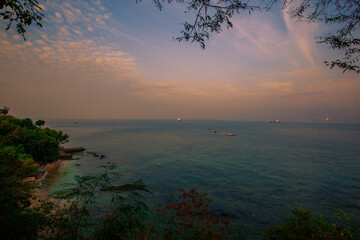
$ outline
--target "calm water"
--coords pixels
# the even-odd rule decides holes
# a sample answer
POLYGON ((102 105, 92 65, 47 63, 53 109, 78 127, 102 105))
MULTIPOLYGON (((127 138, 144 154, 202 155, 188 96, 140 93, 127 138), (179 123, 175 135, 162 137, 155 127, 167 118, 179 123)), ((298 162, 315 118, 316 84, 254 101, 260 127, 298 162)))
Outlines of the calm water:
POLYGON ((231 218, 232 222, 241 226, 252 236, 256 233, 256 229, 263 229, 266 225, 279 223, 293 206, 302 206, 325 216, 331 214, 331 210, 342 209, 359 223, 360 209, 360 124, 314 123, 287 123, 273 124, 266 122, 193 121, 189 125, 184 122, 157 120, 78 120, 78 125, 71 121, 49 121, 49 126, 70 134, 70 141, 67 146, 84 146, 90 151, 105 154, 107 158, 101 159, 95 158, 91 155, 83 157, 71 165, 67 172, 53 187, 57 189, 60 183, 68 182, 76 174, 90 174, 98 166, 110 161, 117 163, 123 176, 120 184, 142 179, 154 194, 149 204, 153 207, 169 202, 169 193, 176 193, 179 186, 186 189, 195 188, 201 192, 207 192, 213 201, 212 207, 217 214, 231 218), (224 133, 233 133, 237 136, 225 136, 224 133))

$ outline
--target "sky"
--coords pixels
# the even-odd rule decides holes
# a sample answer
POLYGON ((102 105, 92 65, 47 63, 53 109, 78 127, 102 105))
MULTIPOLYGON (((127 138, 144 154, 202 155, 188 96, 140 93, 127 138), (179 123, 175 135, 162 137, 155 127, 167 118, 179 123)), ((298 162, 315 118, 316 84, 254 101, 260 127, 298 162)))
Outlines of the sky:
POLYGON ((295 21, 277 6, 268 12, 241 13, 232 19, 234 27, 212 35, 203 51, 197 43, 175 42, 173 38, 179 36, 184 21, 191 21, 194 15, 184 13, 184 4, 167 4, 160 12, 150 0, 137 3, 133 0, 80 0, 76 1, 60 0, 42 2, 45 16, 42 29, 32 25, 26 36, 26 42, 13 30, 5 31, 5 24, 1 22, 0 41, 0 106, 10 106, 10 113, 16 116, 37 119, 174 119, 180 117, 187 120, 200 119, 265 121, 279 119, 283 121, 314 121, 325 116, 336 122, 360 122, 360 74, 330 69, 322 62, 336 58, 333 50, 316 43, 315 37, 331 31, 331 27, 317 23, 306 24, 295 21))

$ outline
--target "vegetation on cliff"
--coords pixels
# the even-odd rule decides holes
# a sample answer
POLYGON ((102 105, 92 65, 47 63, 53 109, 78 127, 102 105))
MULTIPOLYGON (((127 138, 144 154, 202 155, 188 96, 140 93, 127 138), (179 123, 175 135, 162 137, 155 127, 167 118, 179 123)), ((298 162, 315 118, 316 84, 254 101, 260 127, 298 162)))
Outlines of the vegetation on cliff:
POLYGON ((41 205, 32 205, 32 201, 34 197, 35 178, 39 175, 38 169, 40 163, 52 161, 56 159, 59 153, 58 148, 59 144, 67 141, 68 135, 62 133, 48 128, 42 129, 34 125, 32 120, 28 118, 24 119, 19 119, 8 115, 9 107, 4 107, 1 112, 0 121, 0 225, 0 230, 3 236, 7 239, 37 239, 39 227, 47 221, 45 212, 50 209, 42 205, 43 201, 37 202, 41 205))
POLYGON ((37 125, 34 124, 32 120, 28 118, 24 119, 20 119, 9 116, 0 116, 0 147, 11 146, 16 147, 18 153, 29 154, 33 158, 35 162, 47 162, 55 160, 59 154, 58 148, 60 144, 67 142, 68 136, 67 134, 63 134, 61 131, 57 131, 47 128, 41 128, 45 122, 41 120, 37 121, 37 125))

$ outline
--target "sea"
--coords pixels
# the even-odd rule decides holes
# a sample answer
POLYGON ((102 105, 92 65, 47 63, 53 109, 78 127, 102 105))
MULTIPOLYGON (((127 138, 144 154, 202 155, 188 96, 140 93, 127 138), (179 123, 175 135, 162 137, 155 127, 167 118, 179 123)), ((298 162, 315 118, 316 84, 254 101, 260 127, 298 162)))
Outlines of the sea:
MULTIPOLYGON (((333 211, 343 210, 355 222, 360 224, 360 124, 324 122, 305 123, 283 122, 278 123, 262 122, 194 120, 180 122, 175 120, 48 120, 46 126, 62 131, 70 136, 64 147, 84 147, 88 150, 74 156, 74 160, 65 165, 56 181, 48 188, 52 191, 60 190, 72 183, 75 175, 89 175, 98 171, 97 167, 113 161, 122 175, 115 185, 129 183, 142 179, 153 195, 145 194, 149 206, 152 211, 173 201, 169 196, 179 194, 178 188, 189 190, 193 188, 202 193, 206 192, 216 216, 230 218, 232 226, 240 227, 250 239, 261 239, 261 232, 268 226, 273 226, 280 223, 290 214, 293 207, 302 207, 311 210, 315 214, 330 218, 334 217, 333 211), (97 154, 103 154, 105 158, 99 158, 97 154), (226 132, 236 136, 226 136, 226 132)), ((110 204, 106 201, 100 202, 101 209, 106 209, 110 204)))

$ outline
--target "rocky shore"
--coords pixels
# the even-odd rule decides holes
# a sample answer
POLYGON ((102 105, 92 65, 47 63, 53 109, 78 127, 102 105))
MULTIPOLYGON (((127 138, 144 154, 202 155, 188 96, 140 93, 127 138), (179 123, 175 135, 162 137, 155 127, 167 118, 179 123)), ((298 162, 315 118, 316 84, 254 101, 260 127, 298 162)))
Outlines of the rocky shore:
POLYGON ((45 165, 39 165, 38 169, 39 173, 37 176, 30 179, 26 179, 29 181, 34 181, 35 185, 37 188, 36 192, 38 196, 42 197, 46 197, 48 190, 44 185, 51 185, 52 182, 56 181, 56 177, 59 173, 58 172, 60 167, 62 167, 67 161, 74 160, 73 157, 73 153, 77 153, 86 150, 84 147, 69 148, 59 147, 59 155, 58 159, 52 162, 44 164, 45 165), (46 184, 43 183, 46 181, 46 184))
POLYGON ((67 160, 71 160, 73 156, 73 153, 80 152, 85 151, 83 150, 87 150, 83 147, 81 147, 69 148, 59 147, 59 159, 67 160))
MULTIPOLYGON (((48 193, 48 186, 55 182, 61 174, 59 170, 60 168, 74 160, 79 160, 80 156, 74 158, 74 154, 80 154, 84 157, 88 157, 92 156, 96 158, 102 159, 107 157, 103 154, 88 151, 84 152, 87 149, 83 147, 76 147, 70 148, 58 147, 59 153, 58 159, 52 162, 43 165, 39 165, 39 174, 35 177, 30 178, 32 179, 27 179, 27 181, 33 181, 36 187, 37 187, 37 191, 36 191, 39 196, 46 197, 48 193)), ((78 163, 74 166, 81 166, 78 163)))

